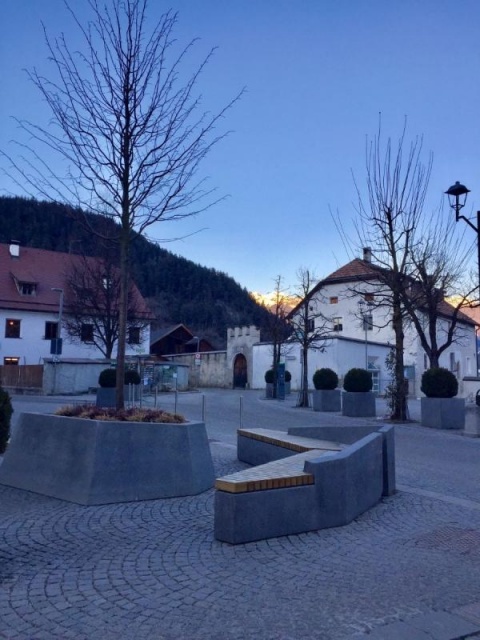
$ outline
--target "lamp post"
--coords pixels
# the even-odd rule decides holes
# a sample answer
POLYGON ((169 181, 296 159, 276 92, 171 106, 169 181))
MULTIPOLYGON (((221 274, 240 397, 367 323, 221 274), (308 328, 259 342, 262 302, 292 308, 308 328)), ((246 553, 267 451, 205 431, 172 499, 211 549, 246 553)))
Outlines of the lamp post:
MULTIPOLYGON (((470 191, 469 189, 458 181, 445 192, 448 197, 450 206, 455 212, 456 223, 461 219, 465 221, 475 232, 477 235, 477 249, 478 271, 478 281, 479 291, 478 295, 480 301, 480 211, 477 211, 477 226, 471 220, 460 213, 466 202, 467 196, 470 191)), ((477 374, 479 367, 478 349, 476 344, 477 368, 477 374)))
POLYGON ((368 370, 368 323, 370 320, 369 315, 370 303, 366 302, 363 299, 358 302, 359 311, 363 322, 363 324, 365 335, 365 369, 368 370))
POLYGON ((60 293, 59 300, 58 328, 56 338, 56 343, 55 355, 60 355, 62 347, 61 338, 62 322, 63 314, 64 296, 64 292, 63 288, 52 288, 51 290, 60 293))
POLYGON ((468 218, 460 214, 460 213, 466 202, 467 196, 470 190, 458 181, 445 192, 448 197, 450 206, 455 212, 456 223, 461 219, 465 221, 475 232, 477 235, 477 246, 478 268, 478 282, 480 287, 480 211, 477 211, 477 226, 468 218))

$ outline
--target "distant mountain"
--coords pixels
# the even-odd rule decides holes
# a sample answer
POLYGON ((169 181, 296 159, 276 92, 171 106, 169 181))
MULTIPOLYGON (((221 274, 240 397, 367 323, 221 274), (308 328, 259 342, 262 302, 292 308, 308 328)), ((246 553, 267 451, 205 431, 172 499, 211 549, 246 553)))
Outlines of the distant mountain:
MULTIPOLYGON (((197 264, 161 248, 138 234, 134 234, 131 250, 131 262, 133 278, 155 314, 157 319, 157 326, 182 323, 220 348, 226 345, 226 331, 229 326, 244 325, 255 325, 263 329, 267 328, 269 312, 254 300, 247 290, 226 274, 197 264)), ((61 205, 17 197, 0 197, 0 242, 8 243, 14 240, 25 246, 86 255, 104 255, 104 249, 99 238, 86 229, 81 211, 69 209, 61 205)), ((90 223, 96 227, 102 224, 102 229, 113 236, 117 227, 115 223, 100 216, 88 216, 90 223)))

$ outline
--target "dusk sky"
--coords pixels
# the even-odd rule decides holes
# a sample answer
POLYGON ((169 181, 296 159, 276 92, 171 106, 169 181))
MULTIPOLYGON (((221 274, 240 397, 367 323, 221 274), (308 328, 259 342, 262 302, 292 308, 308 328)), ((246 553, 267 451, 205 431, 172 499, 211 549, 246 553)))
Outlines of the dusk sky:
MULTIPOLYGON (((453 215, 446 205, 438 212, 442 193, 458 179, 472 190, 465 213, 472 215, 480 206, 480 3, 476 0, 171 0, 151 0, 149 14, 153 20, 169 8, 179 12, 176 36, 183 44, 195 37, 201 38, 196 48, 199 60, 213 45, 218 48, 199 85, 207 108, 219 109, 245 86, 246 93, 225 118, 224 127, 232 133, 216 147, 203 166, 203 173, 226 199, 194 219, 157 225, 148 232, 168 250, 228 274, 247 289, 265 293, 272 290, 275 277, 281 275, 287 285, 294 285, 299 267, 309 267, 321 278, 352 258, 343 245, 329 213, 338 211, 354 245, 358 246, 353 225, 356 197, 352 171, 361 189, 365 183, 365 139, 375 135, 381 111, 384 135, 397 139, 407 116, 409 138, 423 134, 425 161, 430 150, 435 157, 426 206, 433 216, 453 215), (194 234, 175 243, 164 240, 194 234)), ((2 36, 0 42, 0 73, 2 82, 0 148, 14 153, 8 141, 20 138, 11 116, 37 121, 46 117, 41 97, 22 69, 35 67, 49 75, 41 21, 51 35, 77 33, 62 0, 2 0, 2 36)), ((1 194, 23 194, 2 174, 0 186, 1 194)), ((89 15, 87 0, 71 0, 79 16, 89 15)))

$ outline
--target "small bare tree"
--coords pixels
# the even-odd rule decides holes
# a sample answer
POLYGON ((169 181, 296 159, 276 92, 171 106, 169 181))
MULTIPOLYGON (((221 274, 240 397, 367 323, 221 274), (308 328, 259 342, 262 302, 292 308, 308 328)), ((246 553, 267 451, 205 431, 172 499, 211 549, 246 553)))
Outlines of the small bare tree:
POLYGON ((464 321, 472 322, 462 315, 462 308, 471 301, 479 285, 473 285, 469 280, 469 263, 472 247, 465 244, 463 235, 458 235, 454 220, 442 224, 440 219, 436 225, 426 228, 411 251, 411 279, 409 287, 403 291, 402 302, 410 320, 413 324, 419 337, 421 345, 429 360, 430 367, 439 367, 440 355, 454 343, 461 343, 466 340, 470 332, 466 328, 464 321), (451 298, 447 303, 446 298, 451 298))
POLYGON ((197 176, 201 162, 223 135, 216 133, 216 127, 238 96, 217 113, 202 112, 200 95, 196 94, 199 77, 212 56, 211 51, 182 82, 181 71, 194 42, 178 50, 173 35, 177 15, 167 12, 150 30, 147 21, 147 0, 105 0, 87 0, 94 18, 85 25, 69 7, 83 40, 83 51, 72 51, 64 35, 52 40, 46 35, 49 57, 54 69, 50 79, 34 70, 29 76, 51 110, 52 122, 46 127, 24 121, 19 124, 33 142, 25 149, 31 153, 23 161, 7 156, 12 166, 10 174, 21 186, 30 185, 37 195, 76 206, 87 212, 100 213, 118 222, 117 240, 121 278, 120 286, 117 361, 117 407, 123 407, 123 379, 127 323, 130 247, 134 232, 141 234, 154 223, 163 220, 175 220, 201 212, 213 203, 212 193, 197 176), (64 175, 59 178, 59 170, 48 165, 35 143, 59 158, 65 169, 64 175))
POLYGON ((309 350, 324 350, 327 346, 333 330, 332 320, 319 311, 320 305, 322 301, 321 284, 309 268, 301 267, 297 273, 298 280, 297 291, 298 304, 289 316, 289 322, 292 329, 291 341, 300 344, 302 363, 302 378, 297 407, 309 407, 309 382, 308 359, 309 350))
POLYGON ((286 348, 286 343, 291 331, 287 319, 290 308, 290 302, 288 294, 283 284, 283 279, 280 275, 275 278, 275 287, 273 293, 273 302, 269 307, 270 314, 267 316, 266 327, 266 337, 271 341, 272 355, 273 385, 273 398, 277 398, 277 385, 278 367, 282 355, 284 355, 286 348))
MULTIPOLYGON (((121 278, 119 270, 108 260, 79 256, 66 275, 68 307, 68 312, 64 317, 64 326, 71 339, 94 344, 106 358, 111 358, 119 336, 119 306, 121 278)), ((127 343, 140 344, 142 340, 142 333, 148 325, 150 314, 134 284, 130 281, 127 298, 127 343)))

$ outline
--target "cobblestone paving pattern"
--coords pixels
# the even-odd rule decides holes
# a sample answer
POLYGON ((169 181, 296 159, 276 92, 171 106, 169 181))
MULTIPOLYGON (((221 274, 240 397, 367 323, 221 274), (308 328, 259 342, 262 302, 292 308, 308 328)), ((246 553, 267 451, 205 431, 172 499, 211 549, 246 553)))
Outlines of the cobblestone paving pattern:
MULTIPOLYGON (((388 499, 346 527, 234 546, 213 540, 213 490, 196 497, 93 507, 84 507, 0 486, 0 638, 11 640, 109 640, 113 639, 196 640, 318 640, 341 639, 394 620, 433 610, 449 609, 480 600, 480 509, 403 491, 388 499)), ((235 459, 235 449, 228 444, 212 443, 217 477, 246 467, 235 459)))

